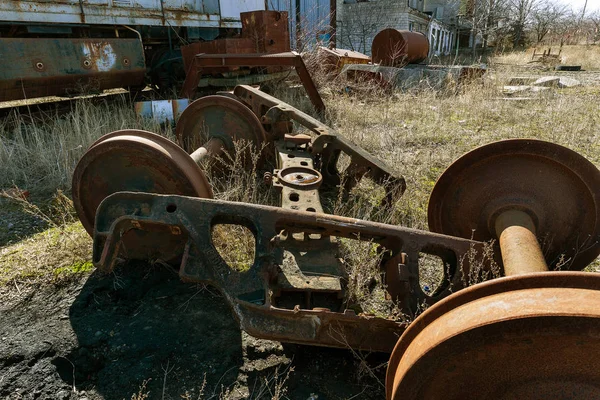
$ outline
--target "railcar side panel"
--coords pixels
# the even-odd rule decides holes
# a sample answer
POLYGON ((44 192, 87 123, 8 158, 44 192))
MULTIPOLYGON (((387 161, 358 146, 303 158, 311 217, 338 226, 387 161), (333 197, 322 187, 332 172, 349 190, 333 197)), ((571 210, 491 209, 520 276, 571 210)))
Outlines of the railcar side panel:
POLYGON ((88 39, 0 38, 0 101, 49 96, 59 96, 72 95, 78 92, 95 91, 117 87, 133 87, 143 85, 146 70, 142 42, 138 39, 88 39))
POLYGON ((183 0, 144 0, 85 0, 81 2, 74 0, 33 1, 29 0, 1 0, 0 5, 0 22, 40 23, 44 24, 49 23, 107 25, 146 25, 182 27, 186 26, 203 27, 241 28, 239 16, 240 11, 264 9, 264 0, 183 0))

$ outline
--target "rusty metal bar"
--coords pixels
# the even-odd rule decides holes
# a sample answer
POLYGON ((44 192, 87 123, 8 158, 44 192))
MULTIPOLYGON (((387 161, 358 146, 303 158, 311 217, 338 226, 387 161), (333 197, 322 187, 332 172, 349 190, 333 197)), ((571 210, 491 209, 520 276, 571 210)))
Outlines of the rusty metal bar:
POLYGON ((280 100, 264 92, 257 88, 247 85, 237 85, 234 90, 234 94, 241 100, 251 107, 255 113, 260 118, 263 124, 270 124, 275 122, 279 119, 274 115, 270 115, 266 113, 267 109, 274 108, 318 135, 333 133, 331 128, 315 118, 280 100))
POLYGON ((201 74, 202 68, 223 66, 228 67, 256 67, 279 66, 287 66, 294 67, 315 109, 320 113, 324 112, 325 106, 315 85, 300 55, 295 52, 283 52, 285 53, 263 54, 197 54, 187 72, 186 77, 181 94, 184 97, 193 98, 197 89, 201 74))
POLYGON ((547 271, 548 267, 545 260, 538 241, 536 235, 535 225, 531 217, 525 212, 518 210, 507 210, 498 216, 495 223, 495 229, 499 240, 504 268, 505 275, 510 276, 522 274, 547 271))

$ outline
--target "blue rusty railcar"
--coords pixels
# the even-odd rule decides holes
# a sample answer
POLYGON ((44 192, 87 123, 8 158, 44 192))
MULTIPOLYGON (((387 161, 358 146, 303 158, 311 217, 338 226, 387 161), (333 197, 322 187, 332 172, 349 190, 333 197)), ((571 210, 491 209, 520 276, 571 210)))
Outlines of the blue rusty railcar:
POLYGON ((191 42, 235 35, 241 27, 240 12, 265 9, 265 0, 13 0, 0 0, 0 101, 54 95, 69 95, 81 90, 142 86, 149 75, 157 85, 161 85, 183 73, 178 46, 191 42))

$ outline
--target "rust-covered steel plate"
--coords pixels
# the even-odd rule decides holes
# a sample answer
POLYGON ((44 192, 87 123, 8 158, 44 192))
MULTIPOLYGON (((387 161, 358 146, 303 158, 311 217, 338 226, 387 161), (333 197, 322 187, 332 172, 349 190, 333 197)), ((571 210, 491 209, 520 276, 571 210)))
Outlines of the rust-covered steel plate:
POLYGON ((536 226, 536 232, 546 259, 551 270, 561 263, 562 269, 581 270, 600 254, 600 171, 590 162, 576 152, 556 144, 532 139, 511 139, 485 145, 466 154, 453 163, 438 180, 433 190, 429 202, 428 215, 429 229, 434 232, 482 241, 496 238, 494 227, 496 217, 505 210, 516 209, 524 211, 531 216, 536 226))
POLYGON ((219 138, 225 145, 226 149, 230 153, 234 151, 234 141, 245 141, 253 144, 256 151, 260 151, 266 139, 261 123, 253 112, 241 102, 230 97, 219 95, 213 95, 200 98, 186 108, 179 119, 176 128, 176 134, 178 142, 189 154, 193 152, 213 138, 219 138))
POLYGON ((72 186, 72 193, 74 205, 81 222, 90 235, 93 235, 96 210, 103 199, 113 193, 121 191, 146 192, 162 194, 175 194, 196 197, 213 198, 212 190, 203 172, 184 150, 166 138, 149 132, 138 130, 122 130, 107 134, 91 145, 87 152, 81 158, 74 172, 72 186))
POLYGON ((386 380, 387 400, 436 399, 453 400, 475 398, 484 400, 551 399, 585 399, 600 398, 600 280, 600 274, 577 272, 547 272, 493 280, 459 291, 431 307, 413 322, 398 341, 389 361, 386 380))

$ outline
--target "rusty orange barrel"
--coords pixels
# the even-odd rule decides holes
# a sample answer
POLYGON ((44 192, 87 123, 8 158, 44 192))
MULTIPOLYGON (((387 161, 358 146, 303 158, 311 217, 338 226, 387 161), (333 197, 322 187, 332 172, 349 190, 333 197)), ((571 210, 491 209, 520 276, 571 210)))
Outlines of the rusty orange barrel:
POLYGON ((379 32, 375 37, 372 43, 372 58, 373 62, 385 66, 392 66, 397 67, 412 63, 419 63, 423 61, 427 58, 429 50, 429 42, 426 36, 420 32, 402 31, 390 28, 388 28, 379 32))

